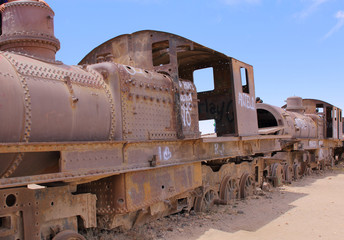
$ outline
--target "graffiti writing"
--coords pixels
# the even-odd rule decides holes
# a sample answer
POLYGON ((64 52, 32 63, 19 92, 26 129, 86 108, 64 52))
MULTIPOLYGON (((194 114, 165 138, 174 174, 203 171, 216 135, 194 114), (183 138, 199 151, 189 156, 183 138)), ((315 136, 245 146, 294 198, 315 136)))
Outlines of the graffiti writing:
POLYGON ((215 143, 214 146, 214 151, 215 155, 224 155, 225 151, 224 144, 222 143, 215 143))
POLYGON ((184 90, 195 90, 195 87, 193 83, 192 82, 184 81, 180 81, 179 84, 180 88, 184 88, 184 90))
POLYGON ((233 102, 232 100, 227 101, 222 101, 214 102, 208 99, 203 99, 205 100, 200 102, 198 106, 200 115, 205 114, 206 114, 208 119, 212 118, 219 122, 226 120, 229 122, 233 122, 234 121, 233 102))
POLYGON ((183 127, 184 126, 190 127, 192 123, 191 113, 192 109, 192 97, 191 93, 186 93, 188 94, 181 94, 180 97, 181 111, 181 115, 183 123, 183 127))
POLYGON ((238 100, 238 104, 242 107, 246 108, 247 109, 254 110, 254 111, 256 110, 256 106, 255 106, 256 104, 255 99, 249 95, 244 93, 240 93, 239 91, 238 100))
POLYGON ((159 153, 159 157, 161 161, 162 160, 166 161, 170 159, 171 159, 172 155, 171 151, 170 151, 169 147, 163 147, 165 148, 159 147, 158 149, 159 153))

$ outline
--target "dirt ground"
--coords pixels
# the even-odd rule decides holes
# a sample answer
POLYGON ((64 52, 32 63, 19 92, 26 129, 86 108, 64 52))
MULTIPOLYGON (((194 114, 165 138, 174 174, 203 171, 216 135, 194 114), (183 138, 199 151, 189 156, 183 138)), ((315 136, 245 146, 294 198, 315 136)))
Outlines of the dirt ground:
POLYGON ((230 206, 219 205, 207 213, 182 213, 166 217, 133 229, 126 233, 112 232, 95 232, 88 234, 87 239, 98 239, 102 240, 115 239, 121 240, 128 239, 146 240, 145 239, 187 240, 254 239, 260 240, 307 239, 322 239, 335 240, 344 239, 344 171, 342 168, 329 171, 315 173, 289 185, 273 189, 269 192, 263 192, 246 200, 237 202, 230 206))

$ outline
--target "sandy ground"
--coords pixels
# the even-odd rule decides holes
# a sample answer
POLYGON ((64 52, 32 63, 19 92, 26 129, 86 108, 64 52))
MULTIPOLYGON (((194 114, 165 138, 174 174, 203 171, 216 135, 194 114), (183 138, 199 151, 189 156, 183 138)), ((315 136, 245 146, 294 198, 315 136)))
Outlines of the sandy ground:
POLYGON ((229 239, 233 240, 244 239, 270 240, 297 239, 324 239, 335 240, 344 239, 344 172, 342 168, 324 173, 313 174, 289 185, 274 189, 270 192, 265 192, 246 200, 238 202, 231 206, 215 206, 211 212, 198 214, 193 212, 177 214, 160 219, 125 233, 110 232, 93 233, 95 238, 89 235, 87 239, 99 239, 103 240, 114 239, 141 239, 194 240, 212 240, 229 239))

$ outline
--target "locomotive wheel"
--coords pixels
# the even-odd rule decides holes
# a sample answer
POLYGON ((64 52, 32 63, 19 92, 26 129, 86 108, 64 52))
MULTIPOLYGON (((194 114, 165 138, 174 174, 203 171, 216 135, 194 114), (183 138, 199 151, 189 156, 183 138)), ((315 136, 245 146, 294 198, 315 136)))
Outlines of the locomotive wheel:
POLYGON ((255 191, 255 183, 253 177, 247 173, 244 173, 241 178, 240 181, 239 186, 240 184, 240 195, 241 199, 244 199, 248 197, 249 196, 253 195, 255 191))
POLYGON ((195 200, 194 210, 197 212, 205 212, 210 210, 218 198, 218 193, 216 189, 211 187, 205 187, 207 188, 203 188, 203 190, 201 196, 197 196, 195 200))
POLYGON ((74 231, 70 230, 65 230, 63 231, 58 233, 52 240, 86 240, 83 236, 74 231))
POLYGON ((229 177, 231 176, 228 176, 224 177, 220 185, 220 199, 226 204, 228 204, 232 202, 239 197, 239 188, 236 179, 229 177))
POLYGON ((311 175, 313 171, 312 170, 308 165, 305 169, 305 173, 303 173, 307 176, 311 175))
POLYGON ((287 183, 291 183, 294 176, 294 171, 292 167, 288 164, 287 163, 284 167, 285 178, 285 182, 287 183))
POLYGON ((285 176, 284 169, 282 165, 278 163, 274 163, 271 168, 272 168, 271 172, 272 174, 272 178, 274 187, 278 187, 278 186, 282 185, 285 178, 285 176))
POLYGON ((294 180, 299 180, 302 176, 302 169, 300 164, 294 164, 293 168, 294 170, 294 180))
POLYGON ((318 170, 325 170, 326 165, 324 160, 320 160, 322 161, 319 161, 318 166, 318 170))

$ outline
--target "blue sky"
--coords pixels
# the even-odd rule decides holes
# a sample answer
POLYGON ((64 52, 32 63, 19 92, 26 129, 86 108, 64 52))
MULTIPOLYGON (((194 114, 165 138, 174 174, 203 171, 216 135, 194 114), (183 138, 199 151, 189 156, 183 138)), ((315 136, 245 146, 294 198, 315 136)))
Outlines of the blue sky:
POLYGON ((305 98, 315 98, 324 100, 344 109, 344 0, 193 0, 99 0, 95 1, 87 0, 57 1, 47 0, 55 12, 55 34, 61 42, 61 49, 56 57, 67 64, 76 64, 92 49, 109 39, 119 35, 147 29, 164 31, 177 34, 252 65, 255 72, 255 79, 256 95, 262 98, 265 103, 281 106, 288 96, 299 96, 305 98))

